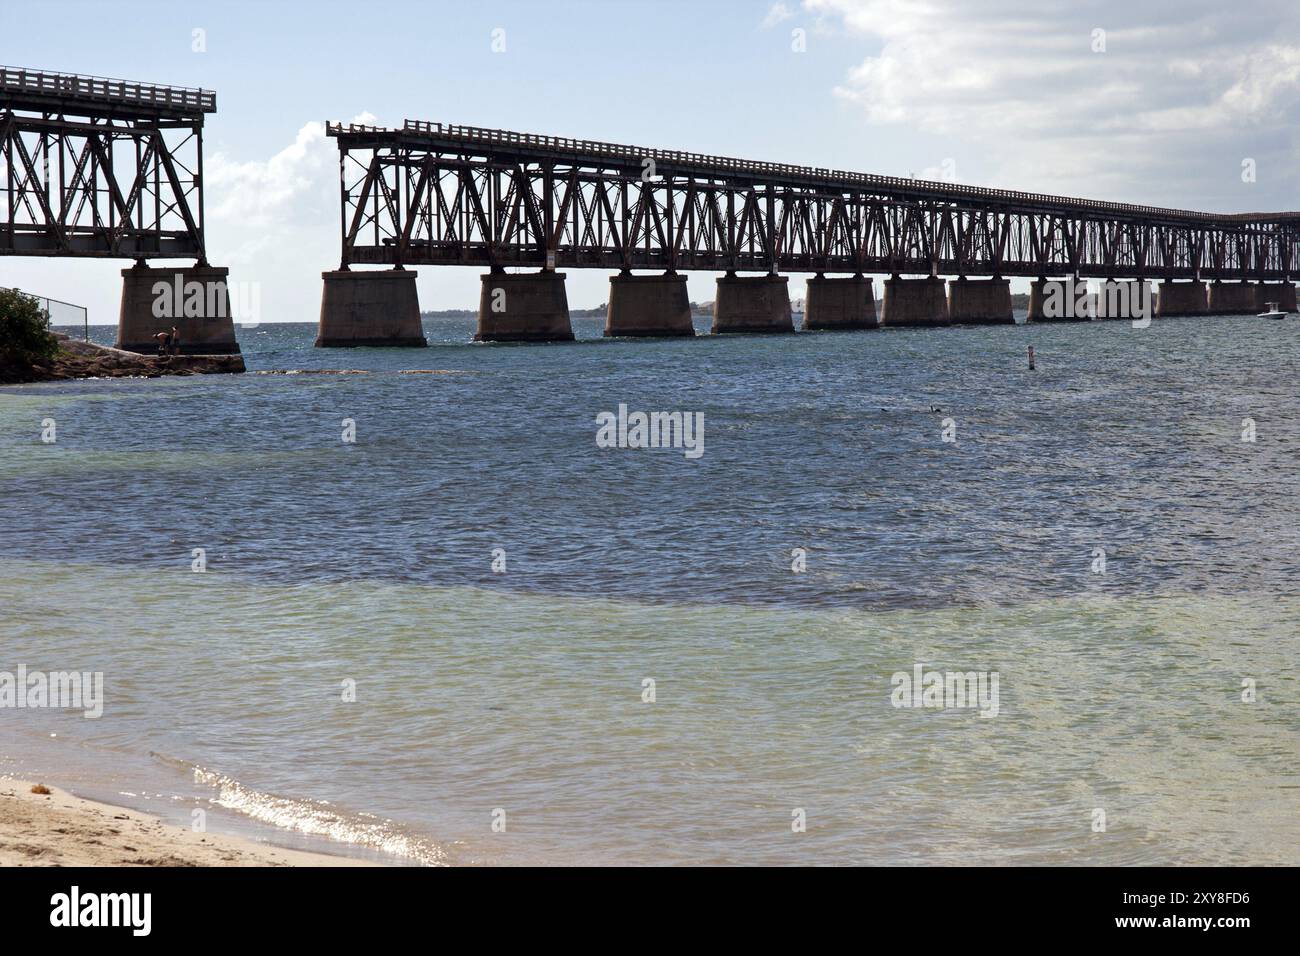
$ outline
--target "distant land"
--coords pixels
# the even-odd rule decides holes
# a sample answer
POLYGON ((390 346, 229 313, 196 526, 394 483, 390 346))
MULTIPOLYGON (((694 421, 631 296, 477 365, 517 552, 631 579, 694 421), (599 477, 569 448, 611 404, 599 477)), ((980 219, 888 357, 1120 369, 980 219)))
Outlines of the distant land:
MULTIPOLYGON (((476 318, 477 309, 423 310, 420 317, 427 319, 453 319, 476 318)), ((607 303, 603 303, 596 307, 584 309, 570 309, 570 316, 576 318, 604 318, 607 312, 607 303)), ((713 307, 713 301, 697 302, 692 301, 690 305, 692 314, 711 314, 713 307)), ((1018 293, 1011 296, 1013 309, 1028 310, 1029 294, 1018 293)), ((804 299, 791 299, 791 310, 795 313, 802 313, 804 309, 804 299)), ((876 310, 878 315, 883 313, 883 300, 876 299, 876 310)))
MULTIPOLYGON (((456 318, 477 317, 477 309, 453 309, 443 310, 421 311, 421 317, 433 319, 444 318, 456 318)), ((571 308, 569 311, 570 317, 581 318, 604 318, 607 313, 607 303, 603 303, 596 307, 584 309, 571 308)), ((712 313, 713 301, 699 303, 691 301, 690 306, 692 314, 712 313)), ((799 308, 802 309, 802 300, 799 300, 799 308)))

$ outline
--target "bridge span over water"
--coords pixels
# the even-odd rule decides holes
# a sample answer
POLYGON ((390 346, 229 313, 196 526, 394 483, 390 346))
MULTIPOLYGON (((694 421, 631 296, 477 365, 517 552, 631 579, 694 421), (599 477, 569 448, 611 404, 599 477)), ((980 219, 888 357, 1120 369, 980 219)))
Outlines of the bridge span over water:
MULTIPOLYGON (((324 273, 318 345, 424 345, 413 267, 457 265, 483 268, 477 337, 486 340, 571 340, 564 268, 597 268, 612 272, 606 335, 694 335, 684 272, 718 272, 713 329, 719 332, 793 332, 787 275, 808 272, 804 327, 815 329, 1012 322, 1009 276, 1031 277, 1030 321, 1092 317, 1048 309, 1067 280, 1104 279, 1092 316, 1124 317, 1112 303, 1143 302, 1152 282, 1159 283, 1156 315, 1256 312, 1268 301, 1295 311, 1294 275, 1300 266, 1300 212, 1217 214, 1008 191, 480 128, 407 120, 400 129, 328 123, 340 155, 340 267, 324 273), (872 275, 884 276, 884 315, 878 317, 872 275)), ((152 351, 154 333, 177 325, 184 352, 237 352, 225 270, 207 262, 204 222, 203 125, 217 104, 211 91, 14 67, 0 67, 0 255, 134 259, 124 276, 117 345, 152 351), (157 265, 156 260, 188 258, 194 265, 157 265)))
POLYGON ((715 331, 779 331, 792 328, 785 273, 810 273, 805 322, 809 328, 877 326, 871 273, 884 274, 887 324, 1011 321, 1009 276, 1032 277, 1037 294, 1030 318, 1045 320, 1042 303, 1048 277, 1106 279, 1112 287, 1159 280, 1164 315, 1253 311, 1265 299, 1295 302, 1291 278, 1300 264, 1300 212, 1219 214, 1001 190, 464 126, 407 120, 401 128, 329 123, 327 129, 339 146, 341 186, 341 269, 326 275, 321 344, 349 340, 343 323, 330 322, 335 309, 360 333, 368 331, 350 289, 362 283, 403 300, 414 295, 413 283, 352 270, 353 265, 387 265, 399 274, 413 265, 465 265, 485 268, 478 336, 489 339, 571 338, 560 269, 595 268, 613 271, 608 334, 691 334, 683 271, 721 272, 715 309, 715 331), (507 266, 537 269, 533 275, 505 274, 507 266), (957 277, 946 291, 939 276, 957 277))
POLYGON ((207 262, 204 223, 203 129, 205 117, 216 111, 216 96, 212 91, 0 65, 0 256, 134 259, 135 265, 124 270, 117 347, 135 351, 155 350, 154 333, 178 326, 183 352, 238 353, 226 292, 227 269, 212 266, 207 262), (156 287, 182 288, 200 286, 204 308, 187 308, 175 301, 160 310, 156 287), (149 267, 149 260, 194 258, 193 267, 149 267))

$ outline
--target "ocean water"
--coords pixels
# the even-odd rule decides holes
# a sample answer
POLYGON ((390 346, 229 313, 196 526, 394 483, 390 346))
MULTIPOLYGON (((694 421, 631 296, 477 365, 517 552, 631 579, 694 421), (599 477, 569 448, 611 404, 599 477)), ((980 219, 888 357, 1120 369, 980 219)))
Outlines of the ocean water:
POLYGON ((407 863, 813 864, 848 863, 1300 863, 1300 475, 1300 324, 1213 316, 1132 327, 1129 322, 644 341, 600 339, 601 321, 575 319, 576 344, 469 345, 473 320, 426 322, 429 350, 313 350, 310 324, 239 329, 249 375, 97 381, 0 388, 0 669, 103 671, 105 713, 0 708, 0 768, 186 821, 203 808, 214 827, 407 863), (598 448, 596 417, 623 404, 634 410, 703 412, 705 450, 598 448), (924 669, 998 674, 998 712, 895 706, 893 674, 924 669), (57 441, 41 442, 42 420, 55 420, 57 441))

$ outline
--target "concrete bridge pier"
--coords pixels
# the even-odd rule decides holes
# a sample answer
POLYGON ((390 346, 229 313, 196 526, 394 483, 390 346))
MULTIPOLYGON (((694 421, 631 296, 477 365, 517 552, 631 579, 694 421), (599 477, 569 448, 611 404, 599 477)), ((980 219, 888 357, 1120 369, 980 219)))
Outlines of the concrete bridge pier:
POLYGON ((694 336, 695 330, 692 321, 686 276, 670 272, 662 275, 633 275, 629 271, 610 277, 610 290, 604 336, 657 337, 694 336))
POLYGON ((733 272, 717 278, 712 333, 789 333, 794 331, 788 288, 788 277, 775 275, 738 277, 733 272))
POLYGON ((1081 289, 1081 284, 1070 278, 1055 280, 1040 278, 1031 283, 1027 323, 1087 322, 1092 320, 1091 312, 1078 306, 1081 289))
POLYGON ((950 320, 953 324, 983 325, 988 324, 1014 324, 1014 319, 1009 280, 996 277, 988 280, 973 280, 962 276, 948 283, 948 308, 950 320))
POLYGON ((1265 312, 1269 302, 1275 302, 1280 310, 1292 312, 1297 311, 1296 286, 1290 282, 1271 283, 1261 282, 1256 285, 1256 307, 1258 312, 1265 312))
POLYGON ((879 328, 880 324, 876 312, 872 278, 861 276, 827 278, 819 273, 807 281, 803 328, 807 330, 858 330, 879 328))
POLYGON ((1257 313, 1255 286, 1247 282, 1227 283, 1217 280, 1209 286, 1208 310, 1210 314, 1225 315, 1253 315, 1257 313))
POLYGON ((478 323, 474 341, 531 342, 574 340, 567 300, 565 274, 546 270, 534 273, 507 274, 503 271, 495 271, 482 275, 478 323))
POLYGON ((1115 280, 1107 279, 1101 283, 1095 296, 1094 314, 1098 320, 1132 320, 1151 317, 1154 297, 1151 293, 1150 285, 1143 280, 1115 280))
POLYGON ((1180 282, 1170 281, 1159 282, 1156 309, 1156 315, 1160 317, 1182 317, 1203 315, 1207 313, 1207 297, 1206 284, 1201 281, 1180 282))
POLYGON ((401 269, 378 271, 339 270, 322 272, 323 287, 316 347, 423 347, 427 345, 420 319, 415 272, 401 269))
POLYGON ((158 344, 154 334, 176 327, 179 339, 179 351, 184 354, 239 354, 230 306, 227 268, 204 265, 153 268, 137 262, 133 267, 121 270, 123 285, 115 347, 126 351, 157 354, 158 344))
POLYGON ((887 327, 908 327, 947 326, 951 324, 944 281, 935 276, 919 279, 904 279, 895 274, 885 281, 883 325, 887 327))

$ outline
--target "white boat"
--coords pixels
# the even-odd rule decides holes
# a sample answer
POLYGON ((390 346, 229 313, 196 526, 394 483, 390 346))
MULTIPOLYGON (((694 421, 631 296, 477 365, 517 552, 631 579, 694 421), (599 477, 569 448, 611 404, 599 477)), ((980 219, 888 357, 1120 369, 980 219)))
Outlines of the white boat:
POLYGON ((1269 311, 1257 314, 1257 317, 1276 319, 1282 319, 1290 313, 1283 311, 1279 311, 1277 302, 1266 302, 1265 304, 1269 311))

